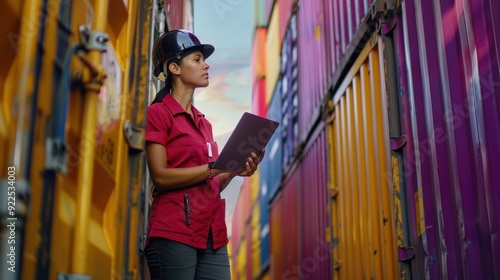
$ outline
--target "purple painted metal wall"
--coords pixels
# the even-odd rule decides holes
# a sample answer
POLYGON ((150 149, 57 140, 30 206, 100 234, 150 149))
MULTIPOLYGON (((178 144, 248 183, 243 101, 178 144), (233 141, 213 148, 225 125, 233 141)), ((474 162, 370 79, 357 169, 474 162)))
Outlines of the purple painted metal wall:
MULTIPOLYGON (((302 1, 297 14, 297 27, 298 73, 299 101, 299 135, 303 138, 307 136, 307 132, 311 129, 312 123, 317 117, 318 109, 320 103, 327 90, 325 43, 324 14, 323 1, 302 1)), ((283 51, 287 46, 283 43, 283 51)))
POLYGON ((326 235, 327 230, 330 226, 328 208, 330 199, 329 195, 328 182, 329 178, 327 140, 324 125, 320 125, 311 139, 308 145, 305 149, 305 156, 300 166, 301 177, 300 186, 301 212, 300 222, 301 240, 300 261, 297 265, 301 267, 301 275, 300 279, 332 279, 331 272, 331 257, 330 244, 326 235))
POLYGON ((281 59, 281 66, 280 70, 282 75, 275 88, 275 94, 281 93, 282 103, 282 122, 283 152, 283 166, 284 170, 287 170, 292 162, 294 153, 296 146, 299 142, 299 107, 298 94, 297 47, 296 40, 297 36, 296 23, 296 15, 291 16, 289 28, 283 41, 281 59))
POLYGON ((328 87, 331 83, 331 79, 333 78, 333 74, 337 64, 337 59, 335 51, 335 37, 334 14, 334 1, 324 0, 323 3, 324 26, 324 30, 325 58, 325 68, 326 82, 328 87))
POLYGON ((369 12, 374 0, 342 0, 338 1, 324 0, 325 21, 325 25, 328 31, 332 31, 326 33, 327 39, 329 41, 334 43, 329 49, 332 53, 333 65, 334 69, 339 63, 359 24, 362 20, 369 12))
POLYGON ((500 92, 499 53, 500 47, 496 41, 500 33, 499 5, 497 1, 480 0, 474 1, 437 0, 403 1, 402 14, 395 32, 401 65, 401 88, 403 96, 408 92, 407 103, 411 106, 403 111, 403 124, 412 126, 407 132, 411 141, 406 146, 405 179, 409 188, 408 197, 409 207, 411 242, 417 245, 417 257, 412 264, 415 278, 446 279, 500 279, 500 171, 500 123, 499 96, 500 92))

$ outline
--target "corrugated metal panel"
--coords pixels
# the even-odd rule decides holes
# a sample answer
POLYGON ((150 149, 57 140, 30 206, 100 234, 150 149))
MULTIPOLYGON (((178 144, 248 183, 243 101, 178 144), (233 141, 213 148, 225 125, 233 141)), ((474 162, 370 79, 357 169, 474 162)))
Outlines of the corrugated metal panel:
POLYGON ((252 49, 252 60, 251 58, 252 64, 252 82, 255 83, 255 82, 265 78, 266 72, 266 42, 267 28, 257 28, 255 31, 253 44, 252 49))
POLYGON ((412 129, 410 133, 413 145, 408 145, 408 153, 414 156, 405 168, 405 176, 414 183, 408 197, 415 197, 415 213, 409 225, 416 224, 417 234, 412 236, 412 242, 418 244, 417 256, 424 255, 414 262, 420 277, 459 279, 463 278, 500 279, 500 243, 499 239, 500 221, 500 173, 495 171, 500 169, 500 128, 498 87, 499 75, 499 46, 496 40, 500 31, 498 15, 500 11, 497 1, 482 0, 473 2, 439 1, 403 2, 402 19, 403 29, 399 44, 405 46, 399 49, 405 59, 401 65, 404 72, 402 89, 409 92, 411 109, 404 112, 404 118, 410 122, 412 129))
POLYGON ((266 99, 265 84, 265 79, 261 79, 257 81, 256 81, 253 87, 252 100, 252 112, 257 115, 264 117, 267 115, 267 107, 265 97, 266 99))
POLYGON ((331 256, 329 238, 327 231, 330 225, 329 216, 329 191, 328 186, 329 174, 327 151, 326 134, 324 129, 324 125, 320 125, 317 129, 305 150, 305 156, 300 167, 301 177, 300 186, 301 212, 300 227, 301 231, 300 256, 300 261, 297 265, 304 268, 300 279, 332 279, 331 274, 331 256))
MULTIPOLYGON (((260 163, 265 165, 261 167, 262 185, 266 185, 265 195, 270 198, 271 198, 278 188, 281 182, 283 155, 283 151, 282 132, 287 129, 284 123, 281 123, 276 132, 271 138, 266 149, 266 153, 262 163, 260 163)), ((282 121, 281 93, 275 93, 268 110, 267 118, 280 122, 282 121)), ((276 88, 277 90, 281 88, 280 82, 276 88)))
POLYGON ((286 32, 288 25, 289 20, 292 13, 292 8, 294 4, 295 0, 279 0, 279 26, 280 42, 282 41, 286 32))
POLYGON ((252 275, 253 279, 258 279, 258 277, 261 273, 262 269, 261 268, 261 227, 260 211, 261 213, 260 201, 258 201, 256 205, 254 205, 251 216, 251 234, 252 244, 251 248, 252 260, 251 265, 252 275))
POLYGON ((193 30, 193 14, 192 1, 178 0, 164 0, 164 8, 166 17, 167 25, 167 30, 182 29, 193 30))
POLYGON ((340 259, 335 262, 339 267, 340 279, 397 279, 396 249, 392 191, 386 175, 391 173, 388 167, 390 152, 386 137, 388 128, 385 110, 386 106, 380 82, 381 78, 381 67, 378 48, 371 49, 375 46, 365 45, 358 58, 334 94, 334 116, 332 129, 334 142, 332 163, 335 167, 334 184, 338 193, 333 200, 338 209, 332 209, 332 221, 337 222, 333 226, 333 238, 338 239, 340 259))
POLYGON ((339 65, 340 60, 345 52, 348 45, 351 41, 356 30, 362 20, 370 11, 374 0, 365 0, 361 1, 351 0, 346 0, 334 1, 324 0, 326 15, 327 20, 326 25, 329 25, 334 28, 328 29, 334 32, 327 32, 334 38, 333 40, 334 44, 332 49, 334 60, 334 68, 339 65))
POLYGON ((269 230, 270 232, 269 213, 268 194, 269 194, 266 180, 263 178, 261 178, 261 190, 260 201, 259 205, 260 209, 260 261, 261 270, 265 270, 265 269, 269 264, 270 245, 270 241, 269 230))
POLYGON ((327 90, 327 86, 325 44, 324 14, 323 1, 302 1, 297 16, 297 28, 298 36, 297 40, 298 60, 299 113, 299 134, 302 138, 307 137, 307 132, 312 128, 313 122, 317 119, 319 111, 318 105, 321 101, 327 90))
POLYGON ((239 250, 240 246, 245 246, 241 243, 241 239, 244 238, 245 232, 245 228, 250 212, 250 186, 249 182, 248 177, 244 177, 243 183, 240 189, 239 195, 236 203, 235 208, 232 219, 232 228, 231 237, 235 250, 239 250))
POLYGON ((253 279, 252 264, 252 259, 253 261, 252 254, 253 256, 252 249, 252 232, 251 223, 247 223, 245 227, 245 248, 246 246, 245 252, 245 258, 244 260, 245 270, 246 279, 253 279))
MULTIPOLYGON (((340 220, 338 194, 339 190, 339 182, 337 178, 336 169, 338 162, 340 162, 340 158, 336 156, 336 132, 331 124, 333 122, 335 114, 327 120, 327 128, 326 126, 328 141, 328 156, 329 162, 328 166, 329 182, 329 188, 331 200, 330 201, 330 216, 331 220, 330 233, 330 237, 332 250, 331 260, 332 258, 332 273, 333 279, 340 279, 339 269, 341 264, 341 258, 339 244, 340 229, 341 227, 340 220)), ((328 106, 333 106, 333 102, 329 102, 328 106)))
MULTIPOLYGON (((247 199, 251 200, 249 202, 249 211, 253 211, 254 206, 258 201, 260 193, 260 176, 261 168, 260 168, 250 177, 249 178, 249 191, 250 197, 247 199)), ((249 214, 251 217, 251 212, 249 214)))
POLYGON ((339 58, 335 48, 336 48, 335 39, 334 12, 334 1, 324 0, 323 2, 324 24, 323 23, 324 29, 325 55, 325 71, 327 87, 331 84, 333 76, 334 71, 338 63, 339 58))
POLYGON ((282 123, 282 134, 284 146, 283 151, 283 163, 284 171, 288 169, 292 162, 296 146, 299 142, 299 116, 298 77, 297 65, 298 61, 297 52, 297 40, 296 15, 291 16, 289 28, 283 41, 281 63, 282 80, 277 83, 275 94, 281 93, 282 105, 282 123))
POLYGON ((243 236, 244 232, 242 230, 242 226, 243 226, 245 222, 242 218, 242 214, 241 213, 243 210, 244 205, 239 201, 243 200, 240 188, 240 193, 237 200, 234 210, 232 218, 231 227, 231 241, 233 245, 234 250, 236 253, 238 249, 240 244, 240 240, 243 236))
POLYGON ((247 246, 246 237, 243 237, 237 252, 237 266, 236 271, 237 269, 237 275, 236 279, 245 280, 251 280, 251 278, 247 278, 247 265, 246 267, 247 259, 247 246))
MULTIPOLYGON (((298 263, 300 263, 299 257, 300 243, 300 229, 298 225, 300 221, 299 212, 300 206, 299 201, 300 169, 295 169, 284 183, 285 184, 282 191, 283 195, 281 224, 282 230, 282 237, 281 235, 283 253, 282 264, 282 270, 280 273, 280 278, 274 278, 279 279, 286 275, 293 275, 298 263)), ((275 227, 271 227, 271 232, 273 239, 274 237, 272 231, 275 227)), ((274 206, 270 209, 273 211, 274 206)), ((274 238, 273 240, 270 242, 274 242, 274 238)))
POLYGON ((250 182, 250 178, 248 177, 243 177, 243 183, 240 191, 240 195, 238 203, 240 204, 241 208, 241 221, 243 225, 248 221, 250 214, 251 207, 250 200, 251 195, 250 182))
MULTIPOLYGON (((266 41, 266 93, 273 93, 277 81, 280 73, 280 47, 281 45, 279 35, 279 12, 277 8, 273 10, 273 12, 269 24, 266 41)), ((269 104, 272 96, 268 95, 266 98, 266 104, 269 104)), ((276 7, 278 7, 278 3, 275 3, 276 7)))
MULTIPOLYGON (((259 201, 260 209, 260 225, 261 231, 260 235, 261 241, 261 266, 263 270, 269 265, 270 241, 269 230, 270 232, 269 217, 269 200, 277 190, 279 187, 281 182, 283 149, 282 136, 280 132, 283 128, 283 125, 281 124, 270 140, 267 147, 265 156, 259 166, 260 172, 260 197, 259 201)), ((273 98, 270 103, 267 118, 281 122, 281 94, 274 94, 273 98)))
POLYGON ((269 258, 270 266, 270 271, 271 279, 278 279, 282 278, 283 272, 283 258, 287 256, 283 251, 286 245, 284 243, 283 236, 285 231, 283 225, 282 226, 284 212, 283 205, 283 199, 281 192, 273 202, 270 208, 269 220, 270 230, 270 254, 269 258))

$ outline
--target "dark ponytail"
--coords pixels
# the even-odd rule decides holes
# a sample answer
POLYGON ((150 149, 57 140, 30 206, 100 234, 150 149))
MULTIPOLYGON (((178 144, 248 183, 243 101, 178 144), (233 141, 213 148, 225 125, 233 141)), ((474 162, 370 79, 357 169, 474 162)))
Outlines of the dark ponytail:
POLYGON ((151 104, 151 105, 162 101, 162 100, 166 95, 171 93, 172 87, 172 75, 170 74, 166 76, 165 85, 156 95, 154 99, 151 104))
MULTIPOLYGON (((151 104, 151 105, 156 103, 161 102, 164 97, 172 92, 173 81, 172 80, 172 75, 168 69, 168 65, 164 70, 168 71, 163 73, 166 77, 165 81, 165 85, 156 95, 154 99, 151 104)), ((173 63, 177 63, 180 67, 182 64, 182 58, 187 54, 183 54, 182 56, 178 54, 175 60, 170 60, 172 61, 167 62, 168 64, 173 63)))

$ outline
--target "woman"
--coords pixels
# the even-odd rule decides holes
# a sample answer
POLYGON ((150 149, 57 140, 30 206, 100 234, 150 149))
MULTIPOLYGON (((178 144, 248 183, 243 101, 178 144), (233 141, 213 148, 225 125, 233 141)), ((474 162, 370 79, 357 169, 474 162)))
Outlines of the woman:
POLYGON ((225 203, 220 197, 220 193, 236 175, 242 176, 252 176, 264 154, 264 149, 258 157, 254 152, 246 164, 246 169, 237 175, 222 170, 212 169, 210 164, 218 157, 217 145, 213 138, 211 124, 191 102, 195 88, 208 86, 209 82, 208 70, 210 66, 204 61, 214 52, 214 47, 207 44, 201 44, 195 35, 185 30, 173 30, 160 37, 153 46, 153 57, 154 75, 165 81, 165 86, 157 95, 147 112, 146 135, 146 152, 149 171, 155 187, 145 251, 150 273, 152 279, 230 279, 229 260, 226 246, 228 242, 225 221, 225 203))

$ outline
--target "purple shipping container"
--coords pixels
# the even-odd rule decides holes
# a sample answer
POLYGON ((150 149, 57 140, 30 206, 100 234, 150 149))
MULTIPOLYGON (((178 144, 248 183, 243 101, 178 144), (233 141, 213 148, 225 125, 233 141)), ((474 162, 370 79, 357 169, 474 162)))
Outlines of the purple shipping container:
POLYGON ((333 7, 334 5, 334 1, 324 0, 323 4, 324 22, 324 30, 325 56, 325 70, 326 80, 327 86, 330 86, 334 71, 338 62, 337 59, 340 59, 336 56, 335 49, 335 38, 334 15, 334 11, 333 7))
MULTIPOLYGON (((297 12, 297 28, 298 72, 299 102, 299 135, 303 138, 307 137, 308 133, 314 124, 318 116, 319 110, 319 106, 327 90, 327 80, 325 46, 324 14, 323 1, 302 1, 297 12)), ((283 53, 290 47, 283 42, 283 53)), ((303 141, 306 139, 299 139, 303 141)))
POLYGON ((300 279, 332 279, 331 272, 331 250, 326 233, 330 226, 329 217, 329 202, 330 200, 328 187, 329 175, 327 142, 324 123, 316 128, 315 132, 306 146, 304 153, 304 158, 300 166, 301 180, 300 193, 301 207, 300 228, 301 232, 300 257, 300 263, 297 264, 301 269, 300 279))
POLYGON ((398 58, 401 64, 401 91, 403 104, 410 104, 402 113, 402 122, 407 128, 408 141, 406 146, 405 179, 408 188, 409 222, 411 243, 417 247, 416 259, 412 263, 414 279, 500 279, 500 166, 499 53, 500 47, 497 41, 500 34, 500 9, 498 1, 489 0, 467 1, 444 0, 440 1, 423 0, 402 2, 402 13, 398 19, 395 34, 398 58))
MULTIPOLYGON (((364 17, 368 15, 373 4, 374 0, 342 0, 338 1, 324 0, 323 2, 324 8, 325 24, 326 31, 325 33, 327 45, 327 49, 331 56, 333 70, 335 71, 341 60, 359 25, 363 21, 364 17)), ((327 64, 330 64, 329 60, 327 60, 327 64)))

